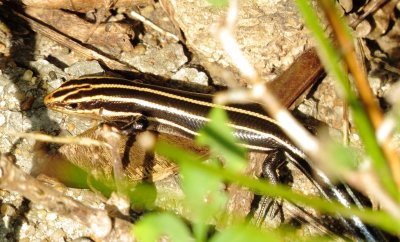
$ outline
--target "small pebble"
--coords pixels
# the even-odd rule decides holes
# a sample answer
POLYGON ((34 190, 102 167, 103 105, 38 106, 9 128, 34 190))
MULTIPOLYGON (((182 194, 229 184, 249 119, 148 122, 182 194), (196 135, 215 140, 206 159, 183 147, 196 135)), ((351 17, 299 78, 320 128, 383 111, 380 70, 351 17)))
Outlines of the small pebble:
POLYGON ((69 67, 65 68, 65 72, 73 76, 78 77, 88 75, 100 74, 104 73, 104 70, 97 61, 81 61, 75 63, 69 67))
POLYGON ((58 229, 49 237, 50 241, 65 241, 66 236, 67 236, 64 230, 60 229, 58 229))
POLYGON ((353 8, 353 0, 340 0, 338 1, 346 13, 350 12, 353 8))
POLYGON ((33 72, 30 70, 26 70, 23 74, 21 78, 22 81, 27 81, 25 82, 31 81, 31 80, 33 76, 33 72))
POLYGON ((29 242, 32 240, 30 238, 26 237, 18 240, 21 242, 29 242))
POLYGON ((0 126, 4 125, 6 121, 6 119, 4 115, 0 115, 0 126))
POLYGON ((0 210, 2 215, 9 216, 14 216, 16 215, 16 211, 15 207, 7 203, 5 203, 1 205, 0 210))
POLYGON ((173 79, 184 81, 188 81, 203 85, 208 85, 208 79, 207 75, 203 72, 199 72, 197 69, 193 68, 182 68, 171 77, 173 79))
POLYGON ((56 220, 57 218, 57 214, 52 212, 49 212, 46 217, 47 220, 52 221, 56 220))
POLYGON ((76 127, 74 123, 68 123, 66 128, 68 128, 66 129, 70 132, 73 132, 74 131, 76 127))
POLYGON ((33 103, 35 98, 34 97, 32 94, 27 94, 22 102, 21 101, 20 107, 21 111, 29 111, 27 110, 31 109, 33 103))
POLYGON ((47 215, 47 211, 43 209, 39 209, 41 210, 37 210, 36 214, 37 212, 37 218, 41 220, 45 219, 46 215, 47 215))
POLYGON ((357 38, 358 37, 361 38, 366 36, 370 33, 372 29, 371 25, 368 21, 364 20, 358 25, 357 25, 355 33, 357 38))
POLYGON ((137 55, 141 55, 145 54, 146 50, 146 46, 142 44, 138 44, 133 50, 133 53, 137 55))
POLYGON ((56 72, 52 71, 50 71, 49 74, 50 79, 52 80, 56 80, 57 78, 57 76, 56 72))
POLYGON ((6 49, 7 49, 5 44, 1 42, 0 43, 0 53, 4 53, 2 54, 6 53, 6 49))

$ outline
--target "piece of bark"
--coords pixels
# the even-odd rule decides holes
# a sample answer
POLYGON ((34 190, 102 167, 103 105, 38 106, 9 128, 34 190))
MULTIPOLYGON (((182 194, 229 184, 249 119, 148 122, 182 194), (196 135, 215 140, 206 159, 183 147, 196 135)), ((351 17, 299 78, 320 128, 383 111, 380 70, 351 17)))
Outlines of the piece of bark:
POLYGON ((102 8, 116 8, 123 7, 130 8, 135 6, 139 6, 148 5, 155 2, 151 0, 124 0, 112 1, 84 0, 55 0, 51 1, 47 0, 21 0, 26 5, 32 7, 46 8, 53 9, 63 9, 80 12, 87 12, 91 10, 102 8))
POLYGON ((279 76, 272 81, 267 83, 267 85, 279 100, 283 106, 289 108, 299 97, 318 80, 322 78, 325 73, 321 63, 318 56, 315 48, 311 48, 304 52, 297 58, 295 60, 292 65, 279 76))
POLYGON ((101 24, 95 28, 92 33, 93 24, 84 20, 73 14, 59 10, 29 7, 24 10, 28 15, 37 19, 48 25, 67 36, 71 37, 82 42, 100 47, 107 50, 107 53, 114 54, 123 51, 128 52, 134 49, 130 41, 132 38, 133 40, 135 34, 129 25, 121 23, 117 23, 101 24))
MULTIPOLYGON (((242 218, 246 218, 250 212, 251 208, 251 204, 254 198, 254 193, 247 188, 234 184, 233 184, 228 187, 229 199, 227 206, 227 214, 231 215, 227 219, 225 226, 228 224, 232 224, 232 222, 235 222, 235 219, 242 218)), ((254 153, 249 154, 249 161, 248 166, 246 171, 246 175, 253 177, 260 177, 262 172, 262 166, 266 156, 265 154, 253 152, 254 153)))

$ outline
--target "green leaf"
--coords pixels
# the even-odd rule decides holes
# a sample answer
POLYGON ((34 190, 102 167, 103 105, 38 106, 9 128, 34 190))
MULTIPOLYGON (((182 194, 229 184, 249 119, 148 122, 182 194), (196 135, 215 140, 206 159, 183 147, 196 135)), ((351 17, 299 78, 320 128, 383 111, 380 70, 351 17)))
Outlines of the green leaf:
POLYGON ((184 162, 180 168, 182 179, 182 188, 185 194, 185 205, 189 210, 195 223, 194 226, 194 232, 198 241, 204 241, 206 237, 207 233, 208 224, 212 223, 214 224, 221 219, 220 218, 225 208, 228 198, 224 190, 225 187, 220 177, 209 174, 208 172, 198 168, 190 163, 184 162))
POLYGON ((204 127, 200 130, 199 135, 196 140, 200 144, 210 146, 212 153, 220 157, 223 157, 226 163, 225 168, 234 170, 235 171, 243 171, 246 166, 246 150, 242 147, 238 146, 239 140, 233 136, 233 129, 228 125, 229 121, 226 113, 223 109, 213 108, 209 114, 210 122, 204 127))
POLYGON ((326 153, 327 151, 326 160, 329 169, 337 173, 341 174, 342 170, 356 170, 362 158, 357 150, 353 148, 346 146, 339 142, 331 139, 326 138, 323 143, 326 153))
POLYGON ((146 215, 135 225, 133 229, 133 233, 135 237, 138 241, 145 242, 150 242, 161 241, 160 238, 162 236, 168 236, 169 241, 174 241, 178 242, 185 241, 194 241, 186 224, 179 218, 172 214, 166 213, 160 214, 150 214, 146 215))
POLYGON ((154 184, 152 183, 143 182, 132 186, 128 184, 126 185, 130 188, 128 189, 127 190, 127 194, 132 204, 138 209, 152 209, 157 196, 157 192, 154 184))
POLYGON ((209 3, 216 7, 224 7, 228 6, 229 0, 207 0, 209 3))
MULTIPOLYGON (((175 161, 180 165, 180 172, 182 179, 182 188, 185 194, 185 205, 190 214, 191 218, 194 222, 194 231, 197 241, 204 241, 207 234, 208 224, 219 221, 219 217, 224 210, 228 198, 224 191, 225 187, 220 177, 207 172, 195 165, 201 162, 199 158, 193 154, 183 150, 175 146, 162 142, 158 142, 156 146, 156 152, 175 161)), ((217 162, 206 164, 215 167, 217 166, 217 162)))
MULTIPOLYGON (((288 200, 294 203, 302 204, 306 204, 323 212, 327 212, 331 214, 340 214, 347 218, 351 218, 354 216, 359 216, 362 220, 374 225, 378 226, 392 233, 400 233, 400 220, 393 216, 383 211, 372 211, 371 209, 365 208, 361 210, 354 207, 348 208, 334 201, 330 201, 317 197, 308 196, 294 192, 288 187, 278 184, 270 184, 265 181, 259 180, 225 169, 200 163, 200 159, 194 155, 175 146, 162 142, 158 142, 156 146, 156 150, 159 154, 164 156, 181 164, 184 162, 190 163, 200 169, 206 171, 209 176, 218 176, 225 181, 235 183, 249 188, 258 194, 275 197, 280 197, 288 200)), ((200 187, 202 184, 198 183, 200 187)))
POLYGON ((271 242, 276 241, 282 241, 282 238, 277 237, 277 233, 271 232, 257 228, 249 224, 245 225, 246 224, 238 224, 233 226, 222 231, 214 236, 209 242, 227 242, 225 241, 234 242, 245 242, 249 241, 254 242, 263 242, 267 241, 271 242))

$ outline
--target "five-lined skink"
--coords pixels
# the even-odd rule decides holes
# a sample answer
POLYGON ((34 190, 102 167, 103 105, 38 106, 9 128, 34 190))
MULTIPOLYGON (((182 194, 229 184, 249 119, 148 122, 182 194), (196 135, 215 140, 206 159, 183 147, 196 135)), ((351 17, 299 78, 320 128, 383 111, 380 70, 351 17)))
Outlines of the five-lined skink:
MULTIPOLYGON (((146 84, 136 81, 110 77, 86 77, 68 81, 62 84, 58 89, 46 96, 45 103, 49 108, 60 112, 89 117, 106 121, 123 121, 127 123, 144 118, 147 129, 169 134, 191 138, 195 137, 200 129, 210 120, 206 117, 212 107, 220 108, 226 110, 230 121, 227 125, 233 128, 234 134, 240 141, 240 145, 245 147, 252 151, 264 152, 279 151, 283 152, 290 162, 300 169, 318 189, 323 196, 328 199, 336 199, 345 206, 349 206, 351 202, 347 195, 331 183, 328 178, 319 170, 311 167, 305 154, 290 141, 280 128, 280 124, 266 115, 260 104, 243 104, 221 105, 212 103, 213 96, 146 84)), ((374 241, 374 237, 358 217, 354 217, 349 221, 342 219, 347 229, 369 241, 374 241)), ((266 171, 267 176, 274 180, 274 171, 266 171)))

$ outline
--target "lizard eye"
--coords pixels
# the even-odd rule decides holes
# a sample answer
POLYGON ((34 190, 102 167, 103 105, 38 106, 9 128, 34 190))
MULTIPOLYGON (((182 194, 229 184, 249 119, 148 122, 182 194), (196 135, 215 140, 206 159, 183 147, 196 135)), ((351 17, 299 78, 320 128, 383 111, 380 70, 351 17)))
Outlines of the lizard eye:
POLYGON ((78 103, 69 103, 71 104, 67 104, 65 107, 68 109, 72 109, 73 110, 77 108, 78 107, 78 103))

